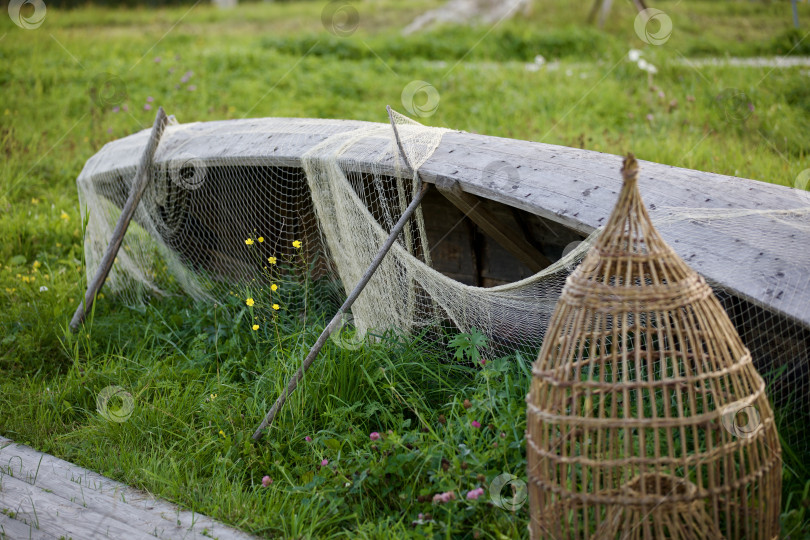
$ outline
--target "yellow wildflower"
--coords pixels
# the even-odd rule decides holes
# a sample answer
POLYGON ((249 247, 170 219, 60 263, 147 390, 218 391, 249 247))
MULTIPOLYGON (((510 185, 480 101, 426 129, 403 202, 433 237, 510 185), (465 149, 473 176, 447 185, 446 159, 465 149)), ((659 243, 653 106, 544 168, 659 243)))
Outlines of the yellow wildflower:
POLYGON ((258 324, 254 324, 252 327, 253 332, 254 331, 257 331, 259 329, 259 325, 258 324))
POLYGON ((254 304, 255 303, 253 298, 247 298, 246 301, 246 305, 252 307, 254 304))
POLYGON ((226 436, 223 430, 220 430, 219 433, 222 437, 226 437, 226 436))
POLYGON ((301 248, 302 244, 301 241, 300 241, 297 240, 292 242, 293 247, 299 249, 297 248, 301 248))
POLYGON ((40 202, 39 201, 37 198, 32 198, 31 200, 31 204, 36 205, 40 202))
POLYGON ((268 260, 269 263, 273 265, 274 265, 278 262, 277 261, 276 257, 269 257, 268 260))
POLYGON ((277 310, 281 309, 279 308, 281 307, 277 304, 273 304, 272 307, 272 309, 277 310))
POLYGON ((219 395, 214 393, 213 393, 211 394, 210 395, 210 400, 212 400, 212 401, 219 395))
POLYGON ((70 217, 66 212, 62 211, 60 215, 60 218, 66 221, 69 221, 70 217))
POLYGON ((260 237, 257 238, 257 240, 259 243, 263 243, 264 242, 264 238, 260 236, 260 237))
POLYGON ((272 284, 271 286, 271 290, 274 291, 276 291, 278 288, 277 284, 272 284))
POLYGON ((245 240, 245 244, 248 245, 252 245, 254 243, 252 239, 249 238, 245 240))
POLYGON ((40 267, 41 265, 41 263, 40 262, 35 260, 33 263, 33 268, 36 269, 40 267))

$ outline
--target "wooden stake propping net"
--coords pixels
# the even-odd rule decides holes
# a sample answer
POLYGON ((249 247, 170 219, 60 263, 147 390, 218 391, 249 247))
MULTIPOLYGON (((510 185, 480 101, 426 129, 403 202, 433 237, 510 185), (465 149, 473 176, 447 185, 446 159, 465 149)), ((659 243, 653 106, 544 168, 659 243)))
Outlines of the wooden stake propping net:
POLYGON ((637 188, 638 164, 631 154, 623 164, 624 186, 605 230, 564 286, 535 365, 527 405, 528 423, 527 450, 532 538, 563 539, 776 539, 781 489, 781 450, 763 379, 754 368, 750 354, 708 284, 669 247, 653 227, 637 188))

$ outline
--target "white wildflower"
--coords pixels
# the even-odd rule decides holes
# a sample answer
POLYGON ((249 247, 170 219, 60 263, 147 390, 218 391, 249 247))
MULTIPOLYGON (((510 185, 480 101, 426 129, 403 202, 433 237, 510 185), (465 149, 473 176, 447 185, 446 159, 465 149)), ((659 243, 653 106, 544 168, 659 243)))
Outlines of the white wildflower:
POLYGON ((642 59, 638 61, 638 67, 642 70, 647 72, 651 74, 656 74, 657 72, 657 68, 652 64, 642 59))

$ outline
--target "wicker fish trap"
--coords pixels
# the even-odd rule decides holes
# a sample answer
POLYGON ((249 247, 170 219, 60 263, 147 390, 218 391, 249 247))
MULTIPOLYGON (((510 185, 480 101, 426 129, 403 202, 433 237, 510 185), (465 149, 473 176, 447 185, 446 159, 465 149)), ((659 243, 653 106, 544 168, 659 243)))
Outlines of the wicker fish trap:
POLYGON ((631 154, 623 166, 624 185, 615 209, 597 242, 565 284, 533 370, 533 379, 527 401, 528 427, 527 450, 532 537, 554 539, 776 539, 781 487, 781 449, 763 380, 753 367, 751 356, 707 283, 672 250, 653 227, 637 188, 638 164, 631 154))

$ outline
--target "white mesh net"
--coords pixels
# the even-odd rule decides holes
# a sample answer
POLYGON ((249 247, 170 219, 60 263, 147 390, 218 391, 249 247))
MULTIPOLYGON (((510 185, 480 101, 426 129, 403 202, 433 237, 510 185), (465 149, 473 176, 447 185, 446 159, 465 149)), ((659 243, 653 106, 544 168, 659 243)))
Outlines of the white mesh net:
MULTIPOLYGON (((150 181, 106 284, 127 303, 139 303, 146 293, 160 294, 177 287, 198 301, 216 301, 230 294, 253 299, 256 313, 298 310, 315 324, 324 324, 365 272, 387 235, 417 191, 418 179, 401 159, 391 125, 327 120, 266 119, 169 126, 160 140, 150 181), (303 304, 288 292, 308 282, 303 304), (307 300, 320 308, 308 311, 307 300)), ((554 263, 534 275, 488 237, 461 212, 434 190, 424 202, 351 310, 358 335, 377 335, 389 329, 411 334, 451 329, 467 333, 475 329, 489 338, 486 356, 520 353, 533 360, 564 282, 588 250, 599 230, 587 237, 524 211, 485 201, 491 212, 500 212, 528 236, 547 236, 543 251, 554 263)), ((809 449, 801 431, 810 414, 810 330, 800 322, 747 301, 715 283, 715 290, 770 386, 769 395, 779 411, 793 411, 779 423, 783 434, 794 447, 809 449)), ((88 279, 95 273, 126 199, 148 132, 143 132, 110 144, 89 160, 77 181, 83 213, 89 216, 85 240, 88 279)), ((721 212, 690 208, 658 208, 650 211, 654 223, 662 233, 674 233, 683 222, 720 223, 730 231, 743 227, 759 232, 753 242, 783 242, 786 231, 803 238, 810 232, 810 206, 805 202, 794 210, 732 210, 721 212)), ((417 169, 430 158, 448 130, 425 127, 397 114, 393 115, 407 160, 417 169)), ((810 289, 806 272, 803 282, 774 284, 773 294, 793 294, 810 289)))

